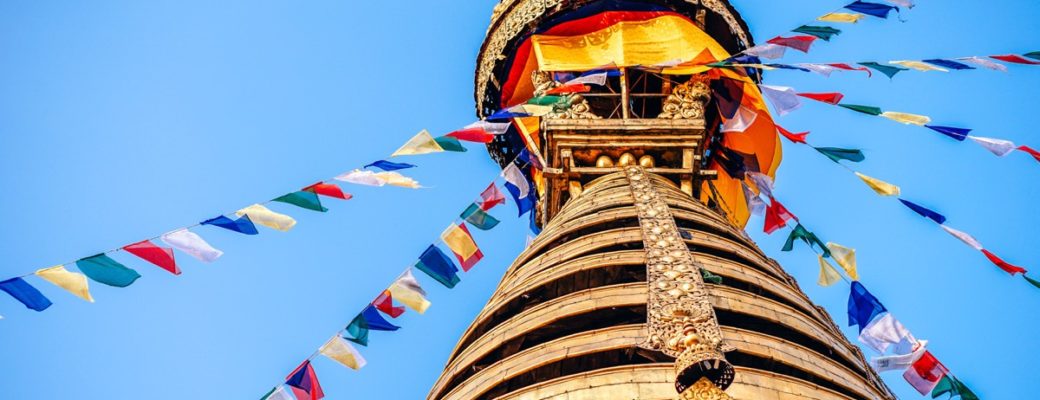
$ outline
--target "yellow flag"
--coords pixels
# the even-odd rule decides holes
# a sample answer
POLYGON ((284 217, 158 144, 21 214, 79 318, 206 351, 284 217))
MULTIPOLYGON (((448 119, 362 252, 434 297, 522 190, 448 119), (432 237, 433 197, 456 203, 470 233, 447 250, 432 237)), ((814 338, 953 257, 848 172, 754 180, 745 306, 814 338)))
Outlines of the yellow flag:
POLYGON ((365 366, 367 362, 355 348, 348 342, 338 335, 336 335, 328 340, 319 350, 321 354, 340 363, 345 366, 352 369, 357 370, 365 366))
POLYGON ((854 173, 877 193, 883 196, 898 196, 900 193, 900 188, 897 186, 865 175, 858 172, 854 173))
POLYGON ((822 255, 818 255, 820 267, 820 274, 817 283, 821 286, 826 287, 830 286, 839 281, 841 277, 837 270, 824 259, 822 255))
POLYGON ((863 14, 859 14, 845 13, 836 12, 834 13, 830 13, 817 18, 818 21, 841 23, 856 23, 865 16, 863 14))
POLYGON ((443 148, 439 145, 428 131, 424 129, 408 141, 400 148, 393 153, 391 157, 402 155, 415 155, 439 152, 444 152, 443 148))
POLYGON ((477 246, 470 235, 458 225, 452 224, 440 235, 443 241, 452 251, 463 259, 468 259, 479 250, 477 246))
POLYGON ((414 179, 392 171, 390 172, 382 172, 374 174, 374 176, 384 182, 388 185, 410 188, 415 189, 421 188, 421 185, 414 179))
POLYGON ((95 302, 89 291, 89 287, 87 279, 83 274, 67 271, 62 265, 52 267, 38 270, 34 273, 41 278, 57 286, 62 288, 83 299, 90 302, 95 302))
POLYGON ((841 266, 852 280, 859 280, 855 253, 855 249, 849 248, 829 241, 826 245, 830 251, 833 259, 841 266))
POLYGON ((891 64, 899 65, 905 67, 924 72, 932 71, 948 72, 948 70, 919 61, 905 60, 899 61, 890 61, 891 64))
POLYGON ((429 308, 431 304, 425 297, 425 293, 414 276, 410 268, 388 288, 393 299, 399 302, 421 314, 422 314, 429 308))
POLYGON ((527 104, 520 106, 525 112, 531 116, 538 117, 546 115, 553 111, 553 106, 545 105, 527 104))
POLYGON ((240 217, 244 215, 248 215, 250 219, 254 222, 273 229, 285 232, 294 227, 296 221, 290 216, 274 212, 267 208, 259 204, 255 204, 237 211, 236 214, 240 217))
POLYGON ((906 113, 889 111, 881 113, 881 116, 901 123, 922 126, 931 122, 930 118, 926 116, 906 113))

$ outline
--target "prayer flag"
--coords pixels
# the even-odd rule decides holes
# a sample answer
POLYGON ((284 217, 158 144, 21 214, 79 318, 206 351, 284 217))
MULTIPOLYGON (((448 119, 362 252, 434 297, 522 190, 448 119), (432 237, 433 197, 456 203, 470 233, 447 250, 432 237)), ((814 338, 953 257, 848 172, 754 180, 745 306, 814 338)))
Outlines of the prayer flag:
POLYGON ((784 137, 792 142, 797 143, 807 144, 806 137, 810 132, 793 133, 778 125, 776 125, 777 131, 784 137))
POLYGON ((1035 159, 1040 162, 1040 152, 1025 145, 1021 145, 1016 148, 1019 150, 1025 152, 1029 154, 1035 159))
POLYGON ((1040 288, 1040 281, 1035 280, 1029 277, 1024 274, 1022 274, 1023 278, 1028 282, 1035 287, 1040 288))
POLYGON ((495 227, 500 221, 495 218, 484 211, 475 203, 473 203, 459 216, 470 224, 479 229, 484 230, 489 230, 495 227))
POLYGON ((443 152, 444 150, 442 146, 433 138, 427 130, 423 129, 392 154, 391 157, 394 157, 404 155, 417 155, 430 153, 443 152))
POLYGON ((487 211, 499 204, 505 204, 505 197, 499 190, 495 182, 492 182, 480 195, 482 200, 480 206, 481 210, 487 211))
POLYGON ((388 290, 384 290, 372 303, 378 310, 388 315, 392 318, 396 318, 403 314, 406 309, 402 306, 394 306, 392 294, 388 290))
POLYGON ((583 93, 589 92, 591 89, 588 85, 582 84, 568 84, 566 85, 562 85, 543 92, 547 95, 558 95, 562 94, 583 93))
POLYGON ((957 60, 966 62, 989 69, 1003 72, 1007 72, 1007 67, 1001 64, 996 63, 976 56, 969 57, 959 58, 957 60))
POLYGON ((914 4, 912 0, 887 0, 887 2, 908 8, 913 8, 914 4))
POLYGON ((925 59, 927 60, 922 60, 923 62, 941 67, 947 68, 955 70, 971 70, 975 68, 965 64, 958 62, 950 60, 940 59, 925 59))
POLYGON ((981 251, 983 250, 983 245, 970 235, 966 233, 949 227, 945 225, 939 225, 942 229, 976 250, 981 251))
POLYGON ((829 241, 826 246, 835 262, 839 264, 845 271, 850 278, 855 281, 859 280, 855 251, 855 249, 849 248, 829 241))
POLYGON ((760 196, 756 194, 748 187, 746 183, 741 182, 742 189, 744 193, 749 212, 753 215, 764 215, 766 207, 766 205, 760 196))
POLYGON ((1016 266, 1008 263, 1003 260, 991 252, 985 249, 981 249, 982 253, 994 264, 1006 272, 1013 276, 1017 273, 1024 274, 1028 271, 1021 267, 1016 266))
POLYGON ((945 135, 949 137, 959 141, 963 141, 968 135, 971 131, 971 129, 960 128, 940 126, 930 125, 924 125, 928 128, 945 135))
POLYGON ((127 287, 136 281, 140 276, 137 272, 132 269, 126 267, 104 254, 98 254, 93 256, 81 259, 75 262, 77 266, 83 274, 95 281, 104 284, 115 287, 127 287))
POLYGON ((386 185, 385 180, 381 179, 376 172, 356 169, 352 171, 335 177, 336 180, 363 185, 380 187, 386 185))
POLYGON ((234 220, 222 215, 202 222, 201 225, 210 225, 219 227, 248 235, 256 235, 258 232, 255 226, 248 216, 243 216, 235 220, 234 220))
POLYGON ((757 119, 758 115, 757 111, 747 106, 741 105, 733 118, 725 120, 722 128, 722 132, 734 132, 741 133, 747 130, 757 119))
POLYGON ((844 63, 832 63, 827 65, 832 67, 844 70, 855 71, 862 71, 868 73, 868 78, 872 77, 872 73, 869 69, 865 67, 861 67, 857 68, 844 63))
POLYGON ((181 272, 175 261, 174 253, 172 248, 168 248, 160 247, 147 240, 123 247, 124 250, 139 257, 178 276, 181 272))
POLYGON ((888 65, 884 65, 876 62, 861 62, 857 64, 879 71, 890 78, 894 78, 895 75, 902 71, 908 70, 907 68, 897 67, 892 66, 888 65))
POLYGON ((804 25, 793 30, 793 32, 811 35, 829 42, 832 36, 840 34, 842 31, 828 26, 814 26, 804 25))
POLYGON ((735 117, 741 106, 744 92, 744 82, 739 80, 722 77, 722 78, 711 81, 709 85, 713 96, 716 101, 716 106, 722 116, 726 119, 731 119, 735 117))
POLYGON ((247 216, 254 222, 272 229, 287 232, 295 226, 296 221, 290 216, 274 212, 259 204, 255 204, 237 211, 235 215, 242 216, 247 216))
POLYGON ((859 281, 852 281, 850 295, 848 302, 848 312, 849 326, 859 326, 859 331, 862 332, 876 316, 888 311, 859 281))
POLYGON ((367 346, 369 342, 369 330, 362 314, 359 314, 355 316, 345 330, 350 336, 345 339, 363 346, 367 346))
POLYGON ((948 398, 951 399, 956 396, 961 400, 979 400, 979 397, 972 392, 968 387, 952 375, 946 374, 938 383, 931 392, 931 396, 933 399, 945 394, 949 396, 948 398))
POLYGON ((382 317, 382 316, 375 307, 370 304, 364 309, 360 315, 363 319, 365 328, 378 331, 395 331, 401 328, 394 325, 382 317))
POLYGON ((513 198, 518 208, 518 216, 522 216, 533 208, 535 204, 534 196, 532 196, 531 189, 528 181, 521 171, 517 168, 515 164, 510 163, 503 171, 503 176, 505 179, 505 186, 507 190, 513 198))
POLYGON ((274 199, 272 201, 280 202, 294 205, 303 208, 315 211, 324 212, 328 211, 328 209, 322 205, 318 196, 316 193, 307 191, 299 191, 287 194, 274 199))
POLYGON ((458 260, 463 270, 468 272, 483 256, 479 248, 473 239, 464 222, 458 225, 452 224, 441 234, 441 239, 449 248, 454 254, 458 260))
POLYGON ((859 341, 875 350, 880 354, 884 354, 890 345, 894 345, 899 343, 907 338, 912 336, 908 330, 897 320, 888 312, 872 320, 860 333, 858 337, 859 341))
POLYGON ((903 199, 899 199, 900 202, 918 214, 924 217, 928 218, 941 225, 946 221, 946 217, 936 212, 912 202, 903 199))
POLYGON ((836 12, 832 13, 829 13, 817 18, 818 21, 840 23, 856 23, 865 16, 861 14, 855 14, 849 13, 836 12))
POLYGON ((871 360, 871 366, 878 372, 882 372, 896 370, 905 370, 911 366, 917 359, 921 357, 926 350, 925 345, 926 341, 920 341, 915 348, 904 354, 898 354, 889 356, 875 357, 871 360))
POLYGON ((845 6, 844 8, 857 12, 885 19, 893 9, 898 11, 898 7, 888 5, 858 0, 845 6))
POLYGON ((1028 57, 1033 59, 1040 60, 1040 51, 1036 51, 1032 52, 1024 54, 1024 56, 1028 57))
POLYGON ((926 116, 899 112, 886 111, 881 114, 882 117, 887 118, 900 123, 924 126, 932 121, 930 118, 926 116))
POLYGON ((181 229, 164 234, 160 237, 161 241, 170 246, 188 254, 197 259, 204 262, 211 262, 223 255, 222 251, 215 248, 210 245, 202 238, 198 235, 186 229, 181 229))
POLYGON ((820 267, 820 271, 818 281, 819 286, 828 287, 842 279, 838 272, 822 255, 818 255, 818 259, 820 267))
POLYGON ((780 59, 785 55, 787 47, 778 44, 768 43, 764 43, 745 50, 744 53, 748 55, 769 59, 780 59))
POLYGON ((51 306, 52 302, 38 290, 22 278, 18 277, 0 282, 0 289, 7 293, 12 297, 20 302, 28 308, 39 312, 44 310, 51 306))
POLYGON ((754 183, 759 192, 767 197, 773 198, 774 182, 768 175, 757 172, 748 172, 745 176, 754 183))
POLYGON ((95 302, 89 291, 89 286, 87 278, 82 274, 68 271, 63 265, 58 265, 53 267, 37 270, 35 275, 89 302, 95 302))
POLYGON ((414 266, 421 270, 448 288, 453 288, 460 280, 457 274, 458 270, 453 261, 449 258, 436 246, 430 245, 422 254, 419 260, 414 266))
POLYGON ((800 239, 811 247, 815 245, 819 247, 823 253, 823 257, 831 257, 830 251, 822 241, 813 233, 807 230, 799 222, 789 235, 782 250, 784 252, 793 250, 794 240, 800 239))
POLYGON ((841 107, 869 115, 878 116, 882 114, 882 110, 877 107, 860 105, 846 104, 837 104, 841 107))
POLYGON ((811 99, 833 105, 838 105, 844 96, 842 93, 832 92, 834 93, 798 93, 798 97, 799 96, 811 99))
POLYGON ((858 172, 854 173, 867 185, 878 194, 882 196, 898 196, 900 193, 900 188, 897 186, 871 177, 858 172))
POLYGON ((388 289, 393 298, 422 315, 432 304, 426 298, 426 293, 421 286, 412 273, 409 267, 388 289))
POLYGON ((998 157, 1003 157, 1015 150, 1016 146, 1013 142, 1007 140, 975 136, 969 136, 967 137, 980 145, 998 157))
POLYGON ((500 135, 506 133, 511 125, 512 124, 508 122, 500 123, 496 123, 479 120, 468 125, 463 128, 466 129, 471 129, 478 128, 484 130, 484 131, 494 135, 500 135))
POLYGON ((421 184, 412 178, 400 174, 396 172, 381 172, 376 174, 378 178, 385 182, 387 185, 415 189, 422 188, 421 184))
POLYGON ((535 157, 529 149, 525 148, 519 152, 517 158, 520 160, 531 165, 533 167, 539 170, 543 170, 544 166, 541 161, 539 157, 535 157))
POLYGON ((767 43, 788 47, 798 50, 804 53, 808 52, 812 44, 817 38, 816 36, 804 35, 797 35, 799 36, 785 37, 776 37, 767 41, 767 43))
POLYGON ((335 335, 326 342, 319 350, 321 354, 345 366, 354 370, 358 370, 366 365, 367 361, 363 357, 351 344, 339 335, 335 335))
POLYGON ((593 84, 600 86, 605 85, 608 77, 608 71, 589 71, 582 75, 573 79, 564 82, 564 85, 593 84))
POLYGON ((435 142, 445 151, 454 152, 466 152, 467 150, 461 143, 458 139, 453 137, 447 136, 443 136, 435 138, 435 142))
POLYGON ((319 182, 302 189, 303 191, 310 192, 323 196, 336 198, 344 200, 348 200, 352 198, 352 195, 344 193, 337 185, 330 183, 319 182))
POLYGON ((893 64, 923 72, 934 71, 945 72, 949 72, 946 69, 934 66, 921 61, 905 60, 901 60, 897 61, 890 61, 890 64, 893 64))
POLYGON ((384 160, 378 160, 364 166, 364 168, 374 167, 380 169, 384 171, 394 171, 404 169, 413 168, 417 166, 412 164, 406 163, 397 163, 384 160))
POLYGON ((830 147, 812 147, 817 151, 837 163, 842 160, 845 160, 853 162, 862 162, 865 158, 861 150, 830 147))
POLYGON ((829 65, 823 64, 803 63, 797 64, 797 65, 810 71, 824 76, 829 77, 837 68, 829 65))
POLYGON ((904 379, 909 383, 922 395, 927 395, 936 387, 938 383, 948 372, 947 368, 940 363, 927 349, 903 374, 904 379))
POLYGON ((760 84, 759 86, 762 90, 762 92, 770 101, 779 115, 785 115, 801 107, 801 103, 794 89, 790 87, 780 86, 775 86, 760 84))
POLYGON ((297 400, 319 400, 323 398, 324 394, 315 372, 311 364, 310 360, 306 360, 291 373, 286 379, 286 383, 291 389, 297 400))
POLYGON ((457 130, 447 134, 445 136, 454 138, 459 140, 478 143, 489 143, 495 139, 495 135, 487 132, 480 128, 464 128, 466 129, 457 130))
POLYGON ((263 400, 295 400, 292 396, 285 391, 285 387, 283 384, 271 389, 271 390, 260 399, 263 400))
POLYGON ((1016 55, 1000 55, 990 56, 990 58, 1012 63, 1031 65, 1040 65, 1040 62, 1033 61, 1023 57, 1016 55))
POLYGON ((764 229, 765 233, 770 234, 782 227, 786 227, 786 222, 790 220, 797 220, 794 215, 789 212, 782 204, 775 199, 771 198, 771 202, 766 210, 764 229))

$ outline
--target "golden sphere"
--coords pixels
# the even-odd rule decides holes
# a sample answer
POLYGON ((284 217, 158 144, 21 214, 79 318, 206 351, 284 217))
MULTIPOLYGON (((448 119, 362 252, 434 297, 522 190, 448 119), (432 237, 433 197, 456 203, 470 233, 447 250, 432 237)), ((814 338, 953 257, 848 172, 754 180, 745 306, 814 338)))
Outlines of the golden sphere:
POLYGON ((653 157, 649 155, 645 155, 641 157, 640 157, 638 161, 639 165, 645 168, 651 168, 655 167, 655 161, 653 157))
POLYGON ((636 160, 634 156, 630 153, 625 152, 621 155, 618 160, 618 165, 623 166, 631 166, 636 164, 636 160))
POLYGON ((610 156, 602 155, 597 158, 596 163, 596 167, 601 168, 605 168, 614 167, 614 163, 610 156))

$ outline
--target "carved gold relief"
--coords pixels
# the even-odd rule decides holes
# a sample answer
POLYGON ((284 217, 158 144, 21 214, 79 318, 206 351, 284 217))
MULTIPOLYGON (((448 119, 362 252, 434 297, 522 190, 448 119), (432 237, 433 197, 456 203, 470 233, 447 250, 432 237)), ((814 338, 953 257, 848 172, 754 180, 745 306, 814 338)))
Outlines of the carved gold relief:
MULTIPOLYGON (((602 118, 593 114, 587 100, 579 94, 565 94, 560 97, 564 100, 553 105, 553 111, 543 117, 545 118, 552 119, 599 119, 602 118)), ((531 78, 534 88, 534 97, 544 96, 546 92, 554 88, 561 86, 562 84, 552 79, 550 72, 534 71, 531 78)))
POLYGON ((693 385, 682 392, 677 399, 681 400, 729 400, 733 398, 706 378, 702 378, 693 385))
POLYGON ((668 119, 697 119, 704 118, 705 114, 705 107, 710 99, 711 94, 706 75, 696 75, 686 82, 673 88, 672 93, 663 101, 662 111, 657 118, 668 119))

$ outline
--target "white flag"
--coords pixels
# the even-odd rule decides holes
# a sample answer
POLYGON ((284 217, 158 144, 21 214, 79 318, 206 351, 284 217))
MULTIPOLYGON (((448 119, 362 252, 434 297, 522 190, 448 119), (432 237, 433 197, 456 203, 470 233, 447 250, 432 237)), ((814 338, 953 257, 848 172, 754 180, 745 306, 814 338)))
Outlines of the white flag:
POLYGON ((747 206, 751 214, 760 216, 764 215, 766 205, 759 195, 756 195, 744 182, 740 182, 742 187, 747 201, 747 206))
POLYGON ((999 71, 1003 72, 1007 72, 1007 67, 1001 64, 996 63, 976 56, 959 58, 957 60, 963 61, 990 69, 999 71))
POLYGON ((605 71, 603 72, 580 76, 565 82, 564 81, 564 85, 588 84, 592 84, 596 85, 601 86, 605 85, 608 77, 608 72, 605 71))
POLYGON ((496 123, 484 121, 478 121, 468 125, 463 128, 466 129, 470 129, 479 128, 490 134, 497 135, 503 134, 507 131, 511 124, 512 123, 507 122, 501 123, 496 123))
POLYGON ((1013 142, 1007 140, 984 137, 981 137, 969 135, 968 138, 969 138, 985 148, 998 157, 1003 157, 1015 150, 1016 146, 1013 142))
POLYGON ((722 130, 724 132, 733 132, 742 133, 754 123, 758 115, 754 109, 741 105, 738 110, 735 117, 724 122, 722 130))
POLYGON ((747 172, 746 175, 756 186, 761 194, 767 197, 773 197, 772 193, 774 189, 774 180, 767 175, 759 172, 747 172))
POLYGON ((966 244, 979 251, 983 250, 983 245, 970 235, 964 232, 948 227, 945 225, 940 225, 940 227, 950 234, 957 238, 966 244))
POLYGON ((780 86, 775 86, 760 84, 761 91, 770 101, 779 115, 785 115, 800 108, 802 104, 799 97, 794 89, 790 87, 780 86))
POLYGON ((347 341, 337 334, 324 344, 319 350, 321 354, 351 369, 357 370, 365 366, 367 362, 359 352, 347 341))
POLYGON ((161 235, 161 239, 165 244, 184 252, 204 262, 212 262, 221 256, 223 252, 211 246, 200 236, 186 229, 181 229, 161 235))
POLYGON ((787 47, 769 43, 758 45, 744 51, 744 54, 767 59, 777 59, 782 58, 785 54, 787 47))
POLYGON ((897 344, 910 335, 909 331, 897 320, 893 317, 891 313, 886 313, 870 322, 859 334, 859 341, 875 350, 880 354, 884 354, 890 345, 897 344))
POLYGON ((896 370, 904 370, 910 367, 926 350, 927 341, 920 341, 919 343, 915 343, 916 349, 911 351, 909 349, 906 353, 887 356, 876 357, 871 360, 871 366, 878 372, 882 372, 896 370))
POLYGON ((831 73, 839 69, 829 65, 822 64, 803 63, 795 65, 808 69, 813 72, 824 76, 826 77, 830 77, 831 73))
POLYGON ((263 400, 294 400, 294 397, 287 392, 286 391, 284 385, 280 385, 262 399, 263 400))
POLYGON ((360 170, 356 169, 350 172, 342 174, 334 177, 335 180, 369 186, 383 186, 388 183, 375 172, 366 170, 360 170))

